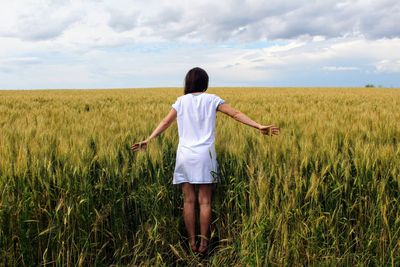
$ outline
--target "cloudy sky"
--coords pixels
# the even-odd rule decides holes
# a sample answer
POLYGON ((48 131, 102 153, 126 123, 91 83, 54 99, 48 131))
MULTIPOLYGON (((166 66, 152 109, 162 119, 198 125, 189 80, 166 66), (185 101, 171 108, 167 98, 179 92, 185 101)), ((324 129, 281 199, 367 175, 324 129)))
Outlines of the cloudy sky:
POLYGON ((341 1, 321 0, 219 0, 186 1, 170 0, 166 1, 156 0, 137 1, 119 0, 83 0, 79 1, 53 0, 0 0, 0 89, 36 88, 80 88, 157 87, 182 86, 185 73, 191 68, 197 66, 204 68, 210 75, 210 86, 363 86, 369 83, 389 87, 400 87, 400 0, 345 0, 341 1))

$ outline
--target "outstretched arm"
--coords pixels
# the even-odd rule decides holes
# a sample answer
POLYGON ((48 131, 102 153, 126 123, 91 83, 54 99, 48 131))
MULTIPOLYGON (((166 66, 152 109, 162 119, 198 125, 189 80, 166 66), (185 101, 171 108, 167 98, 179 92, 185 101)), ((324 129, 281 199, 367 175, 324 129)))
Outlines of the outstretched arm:
POLYGON ((132 150, 135 151, 142 149, 146 149, 148 144, 150 140, 158 136, 159 135, 169 127, 176 118, 177 114, 176 110, 172 108, 171 110, 165 118, 161 121, 157 127, 151 134, 147 139, 141 142, 133 144, 131 147, 132 150))
POLYGON ((234 109, 230 105, 226 104, 222 104, 218 106, 217 110, 221 112, 242 123, 257 129, 261 131, 262 134, 267 135, 275 135, 279 134, 279 128, 273 125, 262 125, 254 121, 238 110, 234 109))

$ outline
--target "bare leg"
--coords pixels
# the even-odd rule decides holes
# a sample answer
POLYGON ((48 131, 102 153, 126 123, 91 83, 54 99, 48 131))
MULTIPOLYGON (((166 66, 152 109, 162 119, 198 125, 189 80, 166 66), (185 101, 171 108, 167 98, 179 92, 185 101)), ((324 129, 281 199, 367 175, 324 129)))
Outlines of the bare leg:
POLYGON ((196 252, 197 248, 195 242, 195 192, 194 185, 193 185, 189 183, 183 183, 182 185, 182 189, 184 198, 183 215, 186 229, 188 234, 189 243, 192 250, 192 251, 196 252))
POLYGON ((203 184, 199 185, 199 193, 198 198, 200 209, 200 225, 201 239, 200 246, 198 252, 203 253, 207 252, 208 233, 210 225, 211 219, 211 212, 212 214, 211 203, 212 191, 213 185, 211 184, 203 184))

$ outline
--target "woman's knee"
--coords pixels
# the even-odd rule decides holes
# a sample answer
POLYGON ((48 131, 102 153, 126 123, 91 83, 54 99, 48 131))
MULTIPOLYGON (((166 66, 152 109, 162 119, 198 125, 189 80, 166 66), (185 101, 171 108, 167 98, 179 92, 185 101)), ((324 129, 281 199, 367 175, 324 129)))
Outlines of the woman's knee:
POLYGON ((184 203, 189 204, 194 204, 195 200, 195 194, 194 185, 188 183, 184 183, 183 185, 182 183, 182 188, 184 200, 184 203))
POLYGON ((208 185, 209 184, 205 185, 200 185, 199 188, 198 201, 200 205, 209 205, 211 204, 212 190, 212 185, 208 185))

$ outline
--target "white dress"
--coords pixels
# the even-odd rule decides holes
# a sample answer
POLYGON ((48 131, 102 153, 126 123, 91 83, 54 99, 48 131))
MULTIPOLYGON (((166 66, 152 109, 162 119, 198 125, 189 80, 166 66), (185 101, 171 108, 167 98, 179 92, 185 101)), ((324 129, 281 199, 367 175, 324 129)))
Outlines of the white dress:
POLYGON ((176 101, 172 106, 177 112, 177 119, 179 138, 179 143, 176 156, 176 163, 173 178, 173 184, 178 184, 186 182, 193 184, 203 184, 214 183, 218 181, 217 173, 218 169, 214 144, 215 140, 215 128, 217 107, 225 102, 221 98, 213 94, 203 93, 193 93, 178 97, 176 101))

